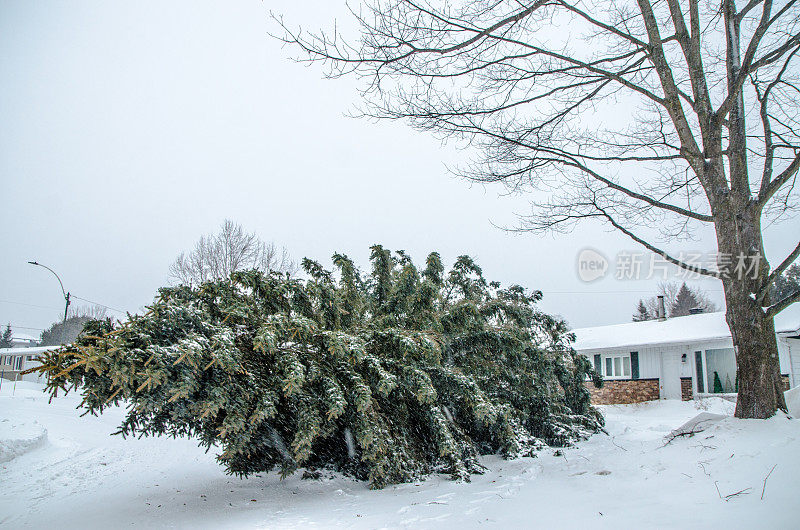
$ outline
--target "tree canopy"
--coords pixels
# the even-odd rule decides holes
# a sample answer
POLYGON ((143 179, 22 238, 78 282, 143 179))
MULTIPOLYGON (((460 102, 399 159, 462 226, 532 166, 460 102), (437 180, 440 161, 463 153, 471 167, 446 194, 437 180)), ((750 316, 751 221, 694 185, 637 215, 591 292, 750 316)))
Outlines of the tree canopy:
POLYGON ((481 269, 467 256, 461 256, 446 274, 438 253, 430 253, 421 271, 403 251, 393 253, 378 245, 371 247, 372 272, 364 276, 346 255, 333 255, 334 272, 311 260, 303 260, 307 281, 253 270, 197 285, 162 288, 146 314, 116 325, 109 320, 92 320, 74 345, 45 354, 38 370, 46 374, 50 393, 76 388, 85 396, 81 407, 94 415, 113 405, 125 405, 128 412, 118 432, 124 435, 194 436, 206 447, 219 446, 218 460, 229 472, 242 475, 279 468, 285 474, 300 468, 331 468, 368 481, 375 487, 409 480, 437 470, 464 479, 481 470, 478 455, 498 452, 507 457, 529 455, 546 445, 565 446, 600 429, 603 420, 588 402, 587 374, 600 383, 588 360, 572 351, 566 323, 535 309, 542 292, 485 281, 481 269))
POLYGON ((8 323, 5 329, 0 336, 0 348, 11 348, 13 345, 13 333, 10 322, 8 323))

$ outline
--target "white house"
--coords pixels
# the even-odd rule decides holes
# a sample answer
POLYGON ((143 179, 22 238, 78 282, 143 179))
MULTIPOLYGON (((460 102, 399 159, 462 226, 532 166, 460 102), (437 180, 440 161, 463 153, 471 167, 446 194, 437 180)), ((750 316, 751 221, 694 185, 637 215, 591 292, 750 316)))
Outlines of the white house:
MULTIPOLYGON (((573 330, 576 336, 575 350, 589 358, 606 382, 602 390, 589 386, 595 404, 628 403, 657 399, 690 399, 694 396, 717 392, 732 393, 736 391, 736 364, 731 336, 723 311, 664 319, 578 329, 573 330)), ((787 389, 800 385, 800 324, 787 325, 776 322, 776 329, 781 371, 787 389)))
POLYGON ((39 379, 37 374, 20 375, 21 372, 27 369, 38 365, 37 361, 40 354, 48 350, 57 348, 60 346, 44 346, 42 347, 19 348, 17 347, 0 349, 0 378, 13 381, 20 380, 38 381, 39 379))

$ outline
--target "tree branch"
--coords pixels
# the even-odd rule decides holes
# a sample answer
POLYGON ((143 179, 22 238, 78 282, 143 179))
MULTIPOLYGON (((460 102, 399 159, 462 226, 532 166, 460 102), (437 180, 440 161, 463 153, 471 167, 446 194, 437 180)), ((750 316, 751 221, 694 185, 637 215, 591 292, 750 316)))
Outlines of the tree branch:
MULTIPOLYGON (((552 146, 532 145, 521 140, 498 134, 475 125, 472 126, 482 134, 503 142, 519 146, 535 152, 546 153, 554 157, 545 159, 553 163, 574 168, 587 175, 609 188, 622 193, 629 197, 646 203, 651 206, 668 211, 693 219, 704 222, 714 222, 714 216, 707 214, 703 214, 665 202, 635 191, 616 183, 598 173, 579 160, 584 159, 594 160, 594 158, 565 151, 552 146)), ((621 157, 605 157, 603 161, 621 160, 621 157)), ((641 156, 642 160, 647 158, 641 156)))
POLYGON ((737 19, 737 23, 741 23, 742 19, 745 17, 748 12, 765 0, 750 0, 747 5, 742 8, 739 12, 736 17, 737 19))
POLYGON ((593 170, 582 164, 576 161, 564 161, 564 164, 574 167, 586 173, 596 180, 604 184, 608 187, 624 194, 634 199, 642 201, 652 206, 672 212, 693 219, 705 222, 713 222, 715 218, 711 215, 698 213, 669 203, 665 203, 643 194, 638 193, 616 183, 602 176, 593 170))
POLYGON ((759 291, 757 299, 760 304, 769 292, 770 288, 778 276, 780 276, 800 255, 800 242, 798 244, 785 260, 772 271, 759 291))
MULTIPOLYGON (((794 35, 780 46, 759 59, 755 58, 760 43, 768 28, 792 7, 797 0, 789 0, 774 16, 770 16, 772 4, 771 0, 763 0, 764 4, 761 19, 749 42, 735 79, 725 99, 715 113, 716 119, 722 119, 727 115, 742 90, 747 77, 758 69, 777 60, 787 51, 800 41, 800 34, 794 35)), ((736 24, 738 29, 738 23, 735 19, 731 23, 736 24)))
POLYGON ((661 87, 664 92, 664 97, 661 103, 666 109, 674 125, 681 142, 682 149, 689 155, 687 159, 704 185, 706 178, 703 169, 701 151, 682 108, 680 101, 680 95, 664 51, 656 17, 648 0, 637 0, 648 35, 650 50, 653 64, 660 80, 661 87))
POLYGON ((557 2, 568 10, 577 14, 583 18, 591 24, 620 37, 632 43, 638 47, 646 48, 648 44, 640 40, 627 33, 624 32, 615 27, 600 21, 574 6, 562 1, 557 2))
POLYGON ((799 44, 800 44, 800 34, 796 34, 788 39, 784 44, 774 49, 759 59, 754 61, 749 70, 748 74, 752 73, 764 66, 774 63, 786 52, 799 44))
POLYGON ((691 34, 687 29, 680 4, 678 0, 667 0, 677 40, 682 50, 691 82, 694 99, 693 108, 697 115, 701 130, 707 131, 711 128, 713 113, 701 53, 699 27, 699 16, 697 12, 697 0, 690 0, 690 22, 692 26, 691 34))
POLYGON ((765 312, 768 317, 772 318, 790 305, 796 302, 800 301, 800 290, 799 290, 785 297, 781 300, 765 309, 765 312))
POLYGON ((800 149, 798 149, 794 158, 790 164, 776 177, 766 185, 764 190, 760 192, 757 198, 757 207, 762 210, 772 196, 795 174, 800 170, 800 149))
POLYGON ((626 235, 630 238, 651 251, 661 256, 667 261, 679 267, 689 271, 719 279, 721 279, 721 274, 704 268, 687 264, 673 257, 664 251, 658 248, 637 236, 614 220, 603 208, 596 204, 594 205, 598 210, 609 222, 613 227, 626 235))

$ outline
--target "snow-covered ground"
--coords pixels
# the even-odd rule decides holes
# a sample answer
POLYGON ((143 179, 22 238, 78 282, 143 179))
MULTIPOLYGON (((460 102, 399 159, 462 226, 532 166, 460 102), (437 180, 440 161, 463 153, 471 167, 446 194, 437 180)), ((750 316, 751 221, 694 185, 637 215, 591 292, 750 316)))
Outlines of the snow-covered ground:
POLYGON ((109 435, 122 418, 122 410, 111 410, 100 418, 78 416, 78 395, 58 398, 49 405, 38 384, 19 382, 12 397, 13 385, 4 380, 0 394, 0 528, 119 528, 123 527, 230 528, 354 527, 359 528, 467 528, 491 526, 499 528, 655 527, 664 528, 800 528, 800 422, 781 415, 767 421, 724 419, 705 422, 706 430, 690 437, 682 436, 665 445, 665 436, 699 413, 732 414, 733 404, 716 398, 700 403, 656 402, 639 405, 603 407, 609 435, 600 434, 572 449, 542 452, 538 457, 511 461, 487 458, 488 472, 465 484, 440 478, 373 491, 361 483, 337 476, 303 481, 298 474, 282 481, 274 473, 242 479, 228 476, 212 457, 187 439, 127 439, 109 435))

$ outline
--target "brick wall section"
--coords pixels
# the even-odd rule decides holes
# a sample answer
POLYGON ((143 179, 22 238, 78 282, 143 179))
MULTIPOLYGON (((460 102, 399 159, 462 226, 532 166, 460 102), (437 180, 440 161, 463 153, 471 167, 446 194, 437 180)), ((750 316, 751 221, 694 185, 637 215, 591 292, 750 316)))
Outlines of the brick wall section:
POLYGON ((681 395, 682 401, 691 401, 693 398, 693 391, 692 378, 681 378, 681 395))
POLYGON ((603 388, 597 388, 590 382, 584 382, 591 395, 591 403, 595 405, 616 404, 627 404, 659 399, 659 379, 640 379, 638 380, 608 380, 604 381, 603 388))
MULTIPOLYGON (((598 389, 590 382, 584 383, 591 396, 591 403, 595 405, 618 404, 628 404, 660 399, 659 379, 640 379, 638 380, 605 380, 602 388, 598 389)), ((691 378, 681 378, 681 396, 683 401, 689 401, 693 399, 693 387, 691 378)), ((785 391, 789 389, 790 384, 789 375, 781 375, 785 391)))

